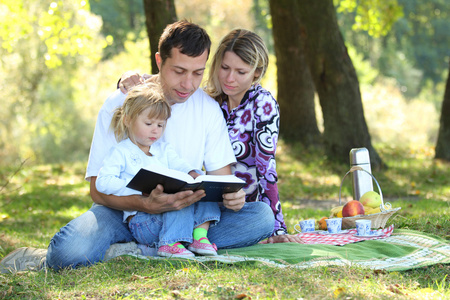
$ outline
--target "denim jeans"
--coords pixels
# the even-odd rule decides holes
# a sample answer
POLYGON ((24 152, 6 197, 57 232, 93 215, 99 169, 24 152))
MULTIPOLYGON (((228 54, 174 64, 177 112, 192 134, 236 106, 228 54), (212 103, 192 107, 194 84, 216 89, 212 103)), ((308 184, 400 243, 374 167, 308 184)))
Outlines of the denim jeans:
POLYGON ((138 212, 131 220, 128 225, 133 236, 138 243, 159 248, 159 247, 177 242, 185 242, 189 244, 193 242, 193 229, 199 225, 209 221, 212 228, 216 222, 220 220, 220 211, 218 203, 210 202, 199 202, 180 210, 167 212, 160 214, 150 214, 142 212, 138 212))
MULTIPOLYGON (((54 269, 69 267, 87 266, 103 260, 106 250, 114 243, 135 241, 127 224, 122 222, 123 212, 99 205, 94 204, 89 210, 67 224, 53 237, 49 245, 47 255, 47 265, 54 269)), ((208 231, 208 237, 211 242, 216 244, 219 249, 246 247, 253 245, 266 238, 271 237, 274 227, 275 221, 272 209, 264 202, 251 202, 245 204, 241 211, 235 212, 220 206, 221 214, 220 221, 208 231)))

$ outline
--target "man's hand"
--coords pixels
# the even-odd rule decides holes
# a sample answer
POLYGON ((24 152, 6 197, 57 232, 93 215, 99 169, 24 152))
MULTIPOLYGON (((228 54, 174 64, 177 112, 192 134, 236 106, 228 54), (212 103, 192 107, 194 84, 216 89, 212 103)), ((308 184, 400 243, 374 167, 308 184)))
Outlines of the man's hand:
POLYGON ((223 194, 223 203, 225 207, 234 211, 239 211, 244 206, 245 202, 245 193, 241 188, 238 192, 232 193, 223 194))
POLYGON ((144 201, 143 205, 146 209, 143 211, 150 213, 155 214, 167 212, 169 211, 180 210, 198 201, 202 198, 206 196, 204 190, 192 191, 185 191, 179 192, 175 194, 165 194, 162 185, 158 185, 144 201))
POLYGON ((122 93, 125 94, 131 89, 135 86, 144 83, 144 78, 136 72, 134 71, 126 71, 121 77, 119 83, 119 87, 122 93))
POLYGON ((90 193, 92 200, 96 203, 118 210, 125 210, 132 211, 134 210, 146 212, 150 214, 157 214, 182 209, 198 201, 205 196, 205 192, 201 190, 195 192, 191 191, 185 191, 174 194, 165 194, 162 185, 158 185, 148 196, 139 195, 121 196, 109 195, 103 194, 97 191, 95 183, 97 177, 90 177, 90 193))
POLYGON ((278 236, 274 236, 270 237, 267 239, 260 242, 258 243, 263 244, 282 243, 290 242, 299 243, 303 244, 304 242, 301 238, 296 235, 276 235, 278 236))

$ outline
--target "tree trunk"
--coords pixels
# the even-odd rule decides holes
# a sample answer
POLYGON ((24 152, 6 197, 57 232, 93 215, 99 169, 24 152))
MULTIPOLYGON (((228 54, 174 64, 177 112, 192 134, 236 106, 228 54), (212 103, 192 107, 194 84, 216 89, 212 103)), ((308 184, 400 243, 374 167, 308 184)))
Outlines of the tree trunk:
POLYGON ((302 38, 305 34, 301 32, 300 19, 297 6, 299 2, 290 0, 270 0, 270 8, 272 17, 274 46, 277 59, 277 75, 278 93, 277 97, 280 107, 281 122, 280 127, 280 133, 283 138, 288 141, 297 141, 306 146, 316 146, 320 145, 321 135, 317 125, 314 100, 315 91, 310 72, 306 61, 304 45, 302 38))
POLYGON ((436 147, 435 152, 435 159, 442 159, 450 161, 450 63, 449 65, 449 72, 446 85, 442 107, 440 121, 440 125, 436 147))
POLYGON ((338 26, 333 0, 322 0, 318 1, 298 0, 301 21, 306 38, 306 53, 314 84, 318 93, 323 114, 324 122, 324 130, 323 139, 327 156, 331 159, 348 162, 349 152, 352 148, 366 147, 369 151, 372 168, 377 169, 383 165, 381 159, 371 143, 371 139, 365 120, 357 76, 338 26))
POLYGON ((144 4, 144 8, 146 19, 146 26, 150 44, 151 62, 151 72, 154 74, 158 73, 158 70, 155 59, 155 54, 158 50, 159 39, 162 33, 167 25, 177 21, 177 19, 175 7, 174 0, 143 0, 144 4))

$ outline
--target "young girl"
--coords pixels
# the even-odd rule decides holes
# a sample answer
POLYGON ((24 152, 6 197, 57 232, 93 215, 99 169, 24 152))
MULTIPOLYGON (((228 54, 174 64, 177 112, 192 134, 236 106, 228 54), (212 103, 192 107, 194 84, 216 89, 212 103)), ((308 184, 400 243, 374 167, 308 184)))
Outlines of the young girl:
MULTIPOLYGON (((137 191, 126 187, 129 182, 142 167, 151 164, 156 164, 188 173, 194 178, 200 175, 179 157, 171 146, 158 140, 162 136, 167 120, 171 114, 171 108, 165 100, 159 85, 152 81, 144 85, 138 86, 129 92, 123 105, 115 111, 111 124, 111 128, 114 132, 116 139, 119 143, 111 149, 109 154, 104 160, 96 181, 96 187, 99 192, 121 196, 137 194, 137 191)), ((137 242, 151 247, 157 244, 159 256, 172 257, 191 257, 195 255, 191 252, 204 255, 217 255, 217 249, 215 245, 210 243, 207 237, 207 233, 211 222, 218 222, 220 218, 220 211, 217 203, 207 202, 198 202, 183 209, 159 214, 151 214, 133 211, 125 211, 123 218, 137 242), (188 249, 181 243, 189 244, 188 249)))

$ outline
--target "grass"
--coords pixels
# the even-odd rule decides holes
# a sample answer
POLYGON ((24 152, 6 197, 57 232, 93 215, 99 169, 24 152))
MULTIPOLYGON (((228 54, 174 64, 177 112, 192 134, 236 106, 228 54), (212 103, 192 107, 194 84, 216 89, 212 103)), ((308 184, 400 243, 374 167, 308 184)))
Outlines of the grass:
MULTIPOLYGON (((450 297, 450 266, 441 264, 402 272, 386 272, 350 267, 325 267, 302 270, 291 268, 278 269, 254 263, 230 265, 214 262, 209 263, 165 261, 145 262, 129 257, 120 257, 108 262, 74 270, 30 272, 0 275, 0 299, 144 299, 148 298, 173 299, 319 299, 327 298, 352 299, 386 299, 442 299, 450 297)), ((88 209, 91 204, 88 184, 83 180, 85 163, 67 165, 24 166, 16 173, 18 166, 0 169, 0 258, 17 248, 23 246, 46 248, 51 238, 62 226, 88 209)), ((393 206, 402 208, 389 222, 394 223, 397 228, 407 228, 434 234, 450 240, 450 188, 448 181, 450 170, 448 163, 433 160, 433 149, 401 149, 376 145, 380 155, 388 165, 389 169, 373 172, 381 187, 384 196, 393 206)), ((339 184, 349 165, 328 162, 321 153, 309 153, 298 146, 280 143, 278 155, 278 166, 280 195, 286 223, 290 232, 294 234, 293 225, 302 219, 328 216, 330 207, 337 203, 339 184)), ((343 185, 343 201, 348 200, 351 193, 351 179, 343 185)))

